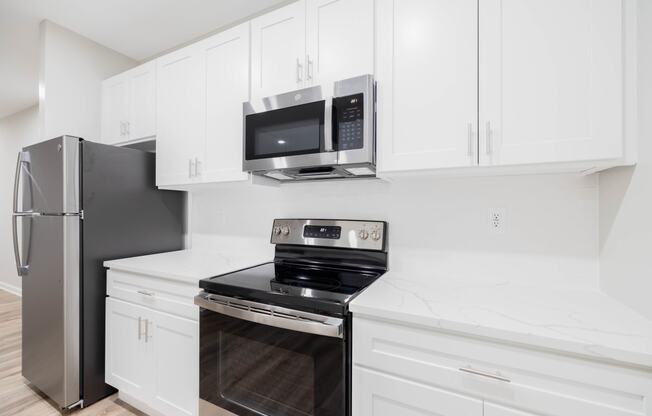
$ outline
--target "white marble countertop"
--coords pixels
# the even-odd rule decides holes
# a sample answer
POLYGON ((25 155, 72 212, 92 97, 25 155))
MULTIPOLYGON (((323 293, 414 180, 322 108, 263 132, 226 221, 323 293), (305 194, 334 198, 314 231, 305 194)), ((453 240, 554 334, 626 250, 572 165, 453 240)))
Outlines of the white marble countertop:
POLYGON ((517 343, 634 365, 652 368, 652 322, 614 299, 596 290, 570 289, 538 286, 510 281, 456 280, 394 273, 390 271, 353 300, 350 308, 354 315, 363 315, 400 322, 517 343))
POLYGON ((156 276, 169 279, 196 283, 199 280, 221 274, 227 273, 267 262, 273 261, 273 247, 270 251, 264 249, 256 250, 234 251, 214 250, 184 250, 136 257, 106 261, 104 263, 105 267, 115 270, 156 276))

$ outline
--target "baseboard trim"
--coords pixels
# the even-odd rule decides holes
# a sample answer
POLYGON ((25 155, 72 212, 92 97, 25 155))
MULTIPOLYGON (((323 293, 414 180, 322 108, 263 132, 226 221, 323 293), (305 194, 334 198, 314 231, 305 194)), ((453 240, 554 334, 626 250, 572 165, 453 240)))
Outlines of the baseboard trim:
POLYGON ((18 296, 22 296, 22 287, 11 285, 5 282, 0 281, 0 289, 8 292, 18 296))
POLYGON ((122 401, 134 408, 141 411, 149 416, 166 416, 152 408, 143 401, 121 391, 118 391, 118 398, 122 401))

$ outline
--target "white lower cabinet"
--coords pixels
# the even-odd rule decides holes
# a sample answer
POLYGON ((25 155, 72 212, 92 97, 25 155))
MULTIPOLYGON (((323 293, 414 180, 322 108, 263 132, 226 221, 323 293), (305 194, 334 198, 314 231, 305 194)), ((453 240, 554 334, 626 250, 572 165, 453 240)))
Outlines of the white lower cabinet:
POLYGON ((558 416, 652 416, 652 372, 558 353, 539 350, 415 327, 359 317, 354 314, 353 327, 353 416, 415 415, 558 416))
POLYGON ((108 296, 106 303, 106 382, 120 391, 121 398, 149 414, 168 416, 194 416, 198 414, 199 369, 199 321, 153 309, 149 305, 165 305, 166 291, 152 285, 151 289, 138 291, 142 294, 142 305, 108 296))

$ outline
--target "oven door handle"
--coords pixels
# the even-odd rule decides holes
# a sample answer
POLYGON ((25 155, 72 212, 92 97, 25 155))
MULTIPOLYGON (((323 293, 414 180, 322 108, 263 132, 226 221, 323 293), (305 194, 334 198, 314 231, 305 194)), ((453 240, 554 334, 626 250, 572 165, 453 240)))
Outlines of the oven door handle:
POLYGON ((268 326, 317 335, 338 338, 343 338, 343 320, 338 318, 330 317, 282 308, 279 307, 202 293, 194 298, 194 303, 202 308, 224 315, 251 322, 268 326))

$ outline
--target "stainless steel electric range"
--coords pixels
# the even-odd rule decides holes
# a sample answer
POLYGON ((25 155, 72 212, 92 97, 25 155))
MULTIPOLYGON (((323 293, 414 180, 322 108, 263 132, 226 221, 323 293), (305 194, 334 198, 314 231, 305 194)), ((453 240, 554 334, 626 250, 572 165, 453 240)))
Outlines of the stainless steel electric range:
POLYGON ((226 411, 241 416, 334 416, 351 415, 351 320, 348 303, 387 270, 387 223, 378 221, 326 220, 310 219, 276 219, 273 225, 271 243, 276 244, 274 261, 231 273, 202 280, 199 285, 203 290, 194 300, 200 308, 200 416, 225 415, 226 411))

